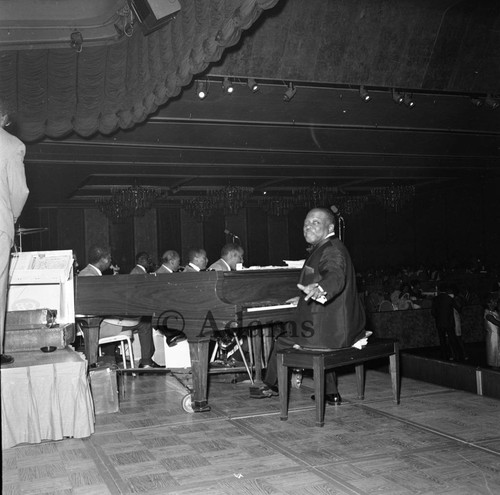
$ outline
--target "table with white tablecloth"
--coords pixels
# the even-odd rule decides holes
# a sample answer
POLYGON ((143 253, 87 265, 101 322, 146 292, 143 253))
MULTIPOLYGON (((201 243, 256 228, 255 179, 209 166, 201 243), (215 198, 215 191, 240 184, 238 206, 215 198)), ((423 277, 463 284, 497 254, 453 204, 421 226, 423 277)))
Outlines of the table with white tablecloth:
POLYGON ((67 437, 82 438, 90 436, 94 431, 95 419, 93 402, 87 372, 87 362, 83 356, 77 353, 70 346, 51 353, 43 353, 39 351, 14 352, 15 362, 11 365, 3 366, 1 370, 1 394, 2 450, 23 443, 39 443, 45 440, 60 440, 67 437))

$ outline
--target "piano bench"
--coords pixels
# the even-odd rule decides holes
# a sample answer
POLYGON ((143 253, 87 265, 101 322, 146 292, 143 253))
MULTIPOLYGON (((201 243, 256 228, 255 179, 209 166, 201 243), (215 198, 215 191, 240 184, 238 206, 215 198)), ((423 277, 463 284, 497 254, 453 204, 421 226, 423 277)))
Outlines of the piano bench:
POLYGON ((394 339, 373 339, 361 350, 352 347, 335 350, 318 350, 296 349, 292 348, 278 351, 277 355, 278 361, 278 383, 280 395, 280 404, 281 410, 280 419, 285 422, 288 418, 289 368, 308 369, 313 369, 314 390, 316 406, 316 426, 324 427, 325 389, 325 372, 340 367, 354 364, 356 372, 358 399, 364 399, 365 376, 363 363, 385 357, 389 357, 390 370, 394 402, 399 405, 400 397, 399 342, 394 339))

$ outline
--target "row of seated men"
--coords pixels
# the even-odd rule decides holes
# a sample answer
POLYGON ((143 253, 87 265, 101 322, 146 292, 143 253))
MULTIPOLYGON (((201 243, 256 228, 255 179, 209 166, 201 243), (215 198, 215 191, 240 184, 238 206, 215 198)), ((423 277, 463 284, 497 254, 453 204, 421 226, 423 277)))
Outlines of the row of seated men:
MULTIPOLYGON (((158 368, 162 367, 152 360, 155 350, 153 335, 152 321, 150 317, 124 318, 117 316, 111 316, 101 321, 99 338, 115 336, 121 332, 126 332, 130 335, 137 333, 141 349, 141 357, 138 368, 158 368)), ((168 274, 181 271, 180 256, 175 250, 167 250, 162 257, 162 263, 160 267, 152 272, 151 268, 152 264, 150 255, 145 252, 138 253, 136 257, 136 266, 131 270, 130 275, 143 275, 148 273, 153 273, 157 275, 168 274)), ((79 272, 78 276, 100 276, 111 267, 112 260, 110 248, 95 245, 90 247, 88 254, 88 265, 79 272)), ((220 257, 216 262, 209 266, 208 270, 227 271, 236 270, 237 265, 243 262, 243 248, 239 245, 230 243, 223 246, 220 257)), ((182 272, 197 272, 206 270, 208 262, 206 251, 202 249, 190 249, 188 257, 188 262, 182 272)), ((183 333, 175 329, 161 328, 161 332, 165 335, 168 346, 173 346, 187 338, 183 333)))

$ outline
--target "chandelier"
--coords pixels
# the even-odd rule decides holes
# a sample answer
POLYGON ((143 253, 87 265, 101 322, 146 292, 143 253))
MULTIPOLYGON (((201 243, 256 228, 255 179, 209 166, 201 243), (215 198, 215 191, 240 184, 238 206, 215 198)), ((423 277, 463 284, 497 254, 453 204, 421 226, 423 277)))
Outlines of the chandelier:
POLYGON ((338 205, 340 211, 347 215, 354 215, 362 211, 368 201, 368 195, 350 195, 344 194, 337 197, 334 203, 338 205))
POLYGON ((296 198, 288 196, 266 196, 258 200, 258 206, 262 207, 269 215, 280 217, 281 216, 286 216, 289 212, 289 211, 295 207, 297 203, 296 198))
POLYGON ((216 189, 208 191, 209 197, 213 203, 214 209, 222 209, 226 215, 234 215, 238 213, 240 209, 246 205, 250 196, 253 192, 253 188, 249 187, 232 186, 230 185, 220 189, 216 189))
POLYGON ((183 200, 181 203, 182 208, 190 214, 195 219, 200 222, 211 216, 214 210, 214 202, 212 198, 206 197, 197 197, 187 200, 183 200))
POLYGON ((372 196, 388 210, 396 212, 400 211, 406 204, 414 198, 415 194, 415 186, 411 185, 412 186, 396 185, 392 184, 388 187, 373 188, 371 191, 372 196))
POLYGON ((315 185, 311 187, 297 188, 292 191, 295 199, 295 204, 299 206, 303 206, 307 208, 324 207, 328 207, 333 203, 335 195, 338 191, 338 188, 334 187, 325 187, 315 185))
POLYGON ((99 210, 109 218, 113 222, 118 222, 134 216, 143 216, 152 206, 153 202, 161 196, 161 188, 149 186, 141 186, 136 185, 123 188, 117 187, 111 188, 111 198, 107 199, 103 198, 99 198, 96 202, 99 210))

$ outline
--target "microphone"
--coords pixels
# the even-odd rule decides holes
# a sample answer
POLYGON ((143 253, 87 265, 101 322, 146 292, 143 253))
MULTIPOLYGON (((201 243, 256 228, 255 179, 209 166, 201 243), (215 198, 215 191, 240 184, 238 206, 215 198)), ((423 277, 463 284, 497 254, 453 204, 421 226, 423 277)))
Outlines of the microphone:
POLYGON ((238 236, 227 229, 225 229, 224 232, 227 235, 229 235, 233 237, 233 238, 240 239, 239 236, 238 236))
POLYGON ((340 217, 341 216, 339 210, 336 205, 331 205, 330 208, 334 215, 338 217, 340 217))

